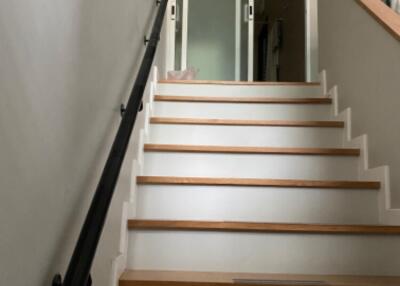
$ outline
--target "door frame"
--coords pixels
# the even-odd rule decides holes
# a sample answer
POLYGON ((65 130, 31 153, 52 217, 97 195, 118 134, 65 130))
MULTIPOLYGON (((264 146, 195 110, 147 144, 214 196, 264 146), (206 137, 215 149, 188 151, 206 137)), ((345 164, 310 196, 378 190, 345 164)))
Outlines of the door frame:
POLYGON ((254 79, 254 29, 255 9, 255 1, 253 0, 248 0, 249 2, 249 6, 248 17, 248 30, 249 28, 248 36, 249 34, 248 41, 248 81, 253 81, 254 79))
POLYGON ((175 70, 176 44, 176 22, 178 17, 181 17, 182 21, 182 39, 181 60, 181 64, 180 69, 183 70, 187 69, 187 63, 188 23, 188 18, 189 0, 182 0, 183 4, 182 11, 180 11, 177 4, 177 0, 169 0, 167 8, 167 21, 166 28, 167 32, 166 51, 166 67, 167 71, 171 71, 175 70))
POLYGON ((242 14, 241 9, 241 0, 235 0, 235 79, 236 81, 240 81, 241 75, 241 18, 242 14))
POLYGON ((187 68, 187 60, 188 40, 188 27, 189 21, 188 23, 189 13, 189 0, 183 0, 182 15, 182 42, 181 63, 181 70, 186 70, 187 68))
POLYGON ((175 42, 176 20, 176 0, 169 0, 168 3, 167 7, 166 24, 166 57, 165 61, 166 67, 166 72, 171 71, 175 69, 175 42))
POLYGON ((319 55, 318 22, 318 0, 305 0, 305 45, 306 43, 305 52, 305 67, 306 81, 308 82, 319 81, 319 55))

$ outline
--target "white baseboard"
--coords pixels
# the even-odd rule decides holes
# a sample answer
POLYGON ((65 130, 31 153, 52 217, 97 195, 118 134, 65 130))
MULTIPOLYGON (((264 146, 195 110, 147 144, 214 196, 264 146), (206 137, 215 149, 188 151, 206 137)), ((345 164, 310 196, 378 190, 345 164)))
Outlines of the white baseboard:
POLYGON ((149 92, 147 95, 148 101, 144 108, 144 117, 145 115, 144 126, 140 129, 136 153, 132 166, 131 175, 129 201, 124 202, 122 209, 122 217, 120 231, 119 253, 112 261, 112 269, 110 279, 110 286, 118 286, 119 279, 127 267, 128 243, 128 230, 127 225, 130 218, 136 217, 136 194, 137 190, 136 177, 142 173, 144 161, 144 145, 149 133, 149 126, 153 103, 158 80, 158 70, 156 66, 153 69, 149 92))
POLYGON ((321 86, 322 96, 326 96, 328 93, 328 92, 327 75, 326 70, 322 70, 319 75, 319 79, 321 86))
POLYGON ((122 274, 125 269, 125 267, 127 264, 127 256, 122 254, 112 260, 112 268, 109 285, 114 286, 118 286, 119 284, 119 278, 122 274))
POLYGON ((120 238, 119 249, 119 255, 112 260, 112 268, 110 280, 110 285, 114 286, 118 286, 119 278, 125 270, 127 266, 128 244, 129 239, 127 225, 129 216, 129 212, 132 208, 130 202, 125 202, 122 209, 122 215, 120 232, 121 232, 120 238))

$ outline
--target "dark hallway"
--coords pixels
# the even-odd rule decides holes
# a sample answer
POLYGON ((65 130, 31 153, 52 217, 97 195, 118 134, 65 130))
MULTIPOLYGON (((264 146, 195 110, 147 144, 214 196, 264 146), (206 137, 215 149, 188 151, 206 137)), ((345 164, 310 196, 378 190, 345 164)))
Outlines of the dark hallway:
POLYGON ((256 5, 254 59, 254 68, 255 80, 264 81, 305 81, 305 2, 304 0, 256 0, 256 5))

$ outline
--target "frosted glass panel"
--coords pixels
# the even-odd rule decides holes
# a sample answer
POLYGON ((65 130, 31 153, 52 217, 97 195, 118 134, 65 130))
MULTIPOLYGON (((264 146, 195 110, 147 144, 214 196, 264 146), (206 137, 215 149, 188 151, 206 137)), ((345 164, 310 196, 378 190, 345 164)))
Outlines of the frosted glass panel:
POLYGON ((209 80, 235 80, 235 0, 189 0, 188 35, 188 66, 199 69, 198 79, 209 80))

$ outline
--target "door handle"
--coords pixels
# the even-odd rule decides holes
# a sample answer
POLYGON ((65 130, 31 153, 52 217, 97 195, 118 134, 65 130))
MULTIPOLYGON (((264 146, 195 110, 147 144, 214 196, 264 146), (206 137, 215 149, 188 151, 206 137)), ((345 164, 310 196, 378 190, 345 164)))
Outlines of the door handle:
POLYGON ((248 15, 249 15, 248 17, 249 21, 253 21, 254 19, 254 0, 249 0, 249 10, 248 15))
POLYGON ((171 7, 171 20, 176 20, 176 4, 172 4, 171 7))

